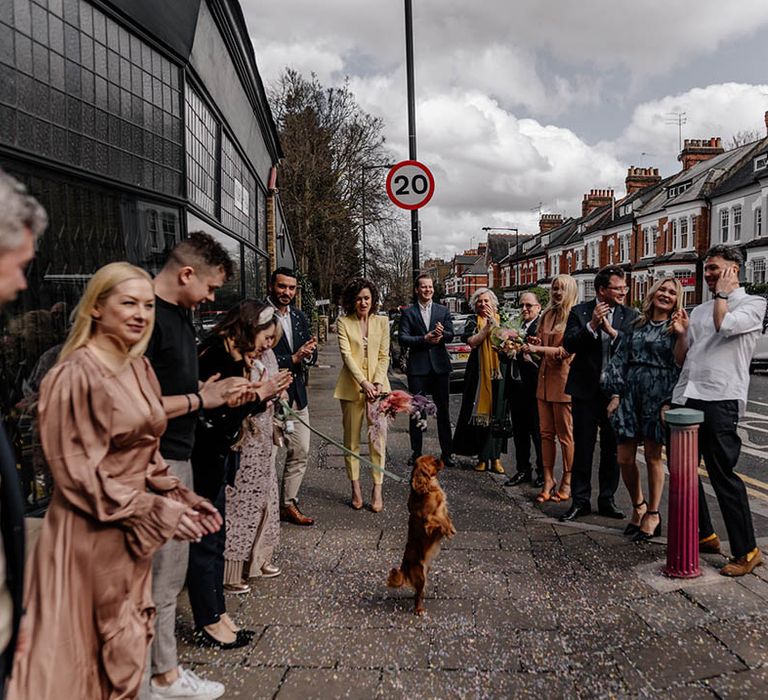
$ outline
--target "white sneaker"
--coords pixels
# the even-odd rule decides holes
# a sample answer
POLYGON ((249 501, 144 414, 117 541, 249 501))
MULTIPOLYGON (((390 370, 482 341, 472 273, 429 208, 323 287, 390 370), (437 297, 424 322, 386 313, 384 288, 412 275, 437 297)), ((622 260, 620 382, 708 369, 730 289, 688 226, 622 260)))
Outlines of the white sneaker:
POLYGON ((150 700, 162 700, 170 698, 177 699, 214 700, 221 697, 225 691, 224 685, 218 682, 202 679, 193 672, 180 666, 180 677, 169 686, 161 687, 150 681, 150 700))

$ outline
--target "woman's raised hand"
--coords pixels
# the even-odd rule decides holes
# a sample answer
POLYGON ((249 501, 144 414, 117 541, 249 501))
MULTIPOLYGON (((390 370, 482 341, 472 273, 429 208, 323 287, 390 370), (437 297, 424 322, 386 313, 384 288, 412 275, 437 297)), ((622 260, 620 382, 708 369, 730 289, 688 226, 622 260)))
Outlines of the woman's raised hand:
POLYGON ((681 308, 672 315, 671 322, 671 331, 677 334, 684 334, 687 332, 689 324, 689 318, 685 309, 681 308))
POLYGON ((255 384, 257 394, 262 401, 265 401, 279 395, 289 387, 293 380, 292 372, 288 369, 281 369, 278 374, 271 377, 269 379, 255 384))

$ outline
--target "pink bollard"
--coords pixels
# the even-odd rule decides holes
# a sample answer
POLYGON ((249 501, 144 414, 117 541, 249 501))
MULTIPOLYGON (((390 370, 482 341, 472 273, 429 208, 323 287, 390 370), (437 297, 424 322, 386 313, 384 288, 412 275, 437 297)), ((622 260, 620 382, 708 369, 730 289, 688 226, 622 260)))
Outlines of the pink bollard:
POLYGON ((663 571, 666 576, 677 578, 694 578, 701 575, 699 562, 698 507, 698 426, 703 422, 704 416, 702 411, 684 408, 666 411, 666 420, 671 430, 669 461, 669 492, 667 560, 663 571))

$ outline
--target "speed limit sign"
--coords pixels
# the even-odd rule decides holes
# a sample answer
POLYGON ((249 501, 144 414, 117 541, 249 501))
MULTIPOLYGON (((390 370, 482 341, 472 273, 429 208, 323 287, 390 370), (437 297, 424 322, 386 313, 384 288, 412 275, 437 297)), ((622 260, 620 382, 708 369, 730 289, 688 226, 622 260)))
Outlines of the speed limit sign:
POLYGON ((405 160, 395 165, 389 170, 386 181, 387 194, 394 204, 404 209, 413 210, 418 209, 426 205, 433 196, 435 187, 434 178, 430 170, 423 164, 415 160, 405 160))

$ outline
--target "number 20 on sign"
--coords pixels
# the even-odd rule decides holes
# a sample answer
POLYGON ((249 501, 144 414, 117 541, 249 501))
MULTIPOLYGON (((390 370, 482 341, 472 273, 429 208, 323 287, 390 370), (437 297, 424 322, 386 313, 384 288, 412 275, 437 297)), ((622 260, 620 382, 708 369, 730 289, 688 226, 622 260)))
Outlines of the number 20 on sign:
POLYGON ((389 170, 386 181, 387 194, 394 204, 404 209, 413 210, 418 209, 427 204, 434 194, 435 184, 433 175, 427 166, 415 160, 408 160, 397 163, 389 170))

